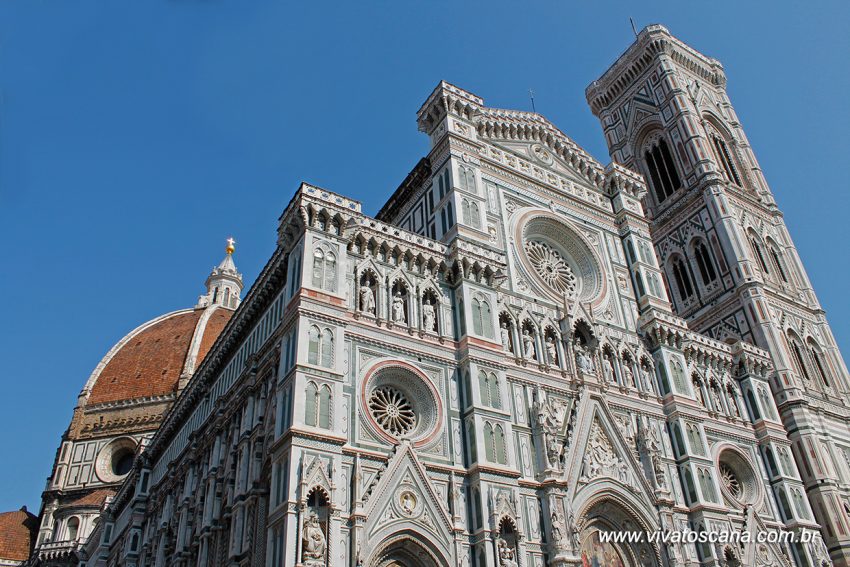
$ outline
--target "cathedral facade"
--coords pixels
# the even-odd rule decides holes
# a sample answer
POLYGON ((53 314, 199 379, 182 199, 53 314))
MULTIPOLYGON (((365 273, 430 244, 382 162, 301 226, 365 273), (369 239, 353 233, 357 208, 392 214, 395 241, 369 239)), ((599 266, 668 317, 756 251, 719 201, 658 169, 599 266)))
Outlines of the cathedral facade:
MULTIPOLYGON (((720 566, 850 566, 850 448, 848 372, 798 255, 725 91, 722 65, 680 42, 661 26, 649 26, 606 73, 587 89, 588 103, 601 122, 614 161, 603 166, 540 114, 487 107, 481 97, 442 81, 418 111, 418 126, 432 146, 374 218, 363 214, 359 201, 304 183, 281 214, 275 252, 235 312, 242 285, 230 289, 227 319, 207 350, 181 378, 154 426, 131 436, 135 461, 98 457, 115 439, 103 434, 110 422, 83 416, 112 407, 91 401, 100 379, 88 385, 57 461, 45 501, 34 563, 98 566, 487 567, 716 565, 720 566), (67 525, 76 501, 107 488, 80 537, 69 543, 67 525), (739 534, 737 540, 611 541, 615 533, 739 534), (80 478, 85 460, 104 484, 86 484, 93 492, 71 494, 68 478, 80 478), (95 445, 73 474, 70 431, 95 445), (762 540, 762 534, 783 534, 784 540, 762 540)), ((213 308, 219 299, 208 284, 208 296, 192 313, 213 308)))

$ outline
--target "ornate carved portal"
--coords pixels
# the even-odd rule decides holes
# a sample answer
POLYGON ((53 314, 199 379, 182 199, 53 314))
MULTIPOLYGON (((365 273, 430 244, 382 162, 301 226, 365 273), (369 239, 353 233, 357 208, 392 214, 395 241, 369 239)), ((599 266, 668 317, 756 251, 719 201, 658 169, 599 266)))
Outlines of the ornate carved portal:
POLYGON ((447 567, 447 563, 439 558, 422 544, 417 537, 411 534, 402 534, 385 543, 380 551, 374 555, 374 559, 370 562, 369 567, 447 567))

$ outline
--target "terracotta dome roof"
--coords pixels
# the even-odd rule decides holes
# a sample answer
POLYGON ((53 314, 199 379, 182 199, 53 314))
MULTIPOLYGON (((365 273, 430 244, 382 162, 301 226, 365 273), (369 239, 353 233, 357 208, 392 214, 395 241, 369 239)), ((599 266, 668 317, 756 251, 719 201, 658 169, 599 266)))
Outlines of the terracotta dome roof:
POLYGON ((84 389, 89 391, 85 405, 90 405, 164 396, 175 392, 181 375, 185 372, 192 373, 201 362, 233 314, 232 310, 219 307, 192 309, 169 313, 142 325, 130 333, 114 346, 94 371, 84 389))
POLYGON ((0 560, 23 561, 28 559, 33 547, 38 527, 38 519, 24 508, 17 511, 0 513, 0 560))

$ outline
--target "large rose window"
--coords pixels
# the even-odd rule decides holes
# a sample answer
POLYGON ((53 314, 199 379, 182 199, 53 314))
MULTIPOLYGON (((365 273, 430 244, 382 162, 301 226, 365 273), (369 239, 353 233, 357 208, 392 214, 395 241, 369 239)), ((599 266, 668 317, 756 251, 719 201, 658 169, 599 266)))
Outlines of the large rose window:
POLYGON ((742 493, 742 487, 734 471, 731 467, 724 463, 720 463, 719 468, 721 479, 725 487, 734 498, 739 499, 742 493))
POLYGON ((418 368, 406 362, 393 360, 387 360, 376 365, 363 379, 361 405, 366 424, 376 437, 395 444, 402 439, 410 439, 416 447, 431 443, 442 426, 442 404, 439 396, 430 379, 418 368))
POLYGON ((562 293, 572 295, 576 287, 576 279, 570 267, 559 252, 543 241, 537 240, 530 240, 525 243, 525 250, 531 264, 542 280, 550 287, 562 293))
POLYGON ((749 460, 736 450, 732 449, 724 449, 718 456, 717 466, 723 491, 728 497, 739 503, 754 505, 758 503, 762 496, 762 491, 754 469, 749 460))
POLYGON ((416 423, 416 415, 411 404, 407 399, 404 394, 394 388, 385 386, 373 390, 368 403, 369 408, 372 416, 382 429, 394 436, 400 436, 412 430, 416 423))
POLYGON ((582 236, 573 228, 553 213, 532 211, 520 217, 517 221, 515 238, 521 245, 514 250, 535 288, 560 302, 566 297, 584 302, 594 302, 604 295, 605 281, 600 264, 595 253, 582 236))

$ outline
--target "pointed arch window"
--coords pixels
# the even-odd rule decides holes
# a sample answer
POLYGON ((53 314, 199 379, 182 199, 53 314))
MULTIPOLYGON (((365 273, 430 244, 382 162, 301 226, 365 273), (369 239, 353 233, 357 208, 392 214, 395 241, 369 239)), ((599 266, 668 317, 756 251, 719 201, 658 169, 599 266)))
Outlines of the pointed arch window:
POLYGON ((809 343, 809 351, 812 360, 825 387, 831 388, 831 384, 826 369, 826 364, 821 351, 817 345, 810 338, 809 343))
POLYGON ((473 298, 472 305, 473 329, 476 334, 489 338, 493 338, 492 316, 489 302, 485 300, 477 298, 473 298))
POLYGON ((703 283, 703 284, 707 285, 716 280, 717 274, 709 251, 704 242, 700 241, 695 244, 695 245, 693 250, 703 283))
POLYGON ((812 380, 799 344, 795 338, 789 336, 788 340, 790 344, 793 356, 800 372, 807 381, 812 380))
POLYGON ((686 264, 681 260, 683 259, 676 257, 672 263, 672 269, 680 297, 684 300, 689 299, 694 294, 694 290, 686 264))
POLYGON ((494 429, 494 441, 495 461, 501 464, 506 464, 507 460, 506 456, 505 437, 502 426, 497 424, 494 429))
POLYGON ((750 237, 750 242, 757 259, 763 272, 768 275, 771 274, 764 256, 761 244, 757 237, 751 234, 750 237))
POLYGON ((461 188, 472 193, 477 193, 477 189, 475 181, 475 177, 473 169, 465 166, 459 166, 460 178, 460 184, 461 188))
POLYGON ((789 281, 784 270, 780 254, 774 246, 769 245, 770 254, 774 268, 781 278, 783 282, 788 283, 789 281))
POLYGON ((330 409, 332 398, 331 388, 326 384, 319 388, 315 382, 311 381, 307 383, 305 397, 305 424, 312 427, 318 427, 326 429, 330 429, 330 409))
POLYGON ((487 461, 492 462, 496 462, 494 447, 494 433, 492 425, 489 423, 485 423, 484 430, 484 435, 485 453, 487 461))
POLYGON ((742 184, 730 152, 725 140, 715 134, 712 138, 713 143, 717 156, 720 161, 726 176, 729 181, 740 187, 742 184))
POLYGON ((320 248, 315 248, 313 255, 313 262, 312 285, 313 287, 327 291, 334 292, 336 287, 336 256, 331 252, 327 252, 320 248))
POLYGON ((681 188, 681 182, 671 153, 665 140, 661 138, 645 151, 644 157, 650 176, 652 185, 659 203, 665 200, 679 189, 681 188))
POLYGON ((479 388, 481 400, 483 405, 497 409, 501 409, 501 403, 497 376, 493 373, 487 373, 483 370, 479 372, 479 388))
POLYGON ((313 382, 308 382, 306 389, 305 400, 305 424, 309 426, 315 427, 317 423, 318 407, 318 386, 313 382))
POLYGON ((317 325, 312 325, 309 330, 308 335, 308 363, 329 368, 332 367, 333 361, 334 338, 333 333, 330 328, 320 329, 317 325))

